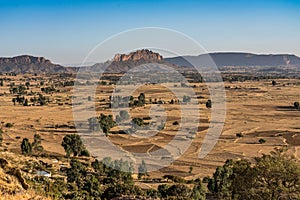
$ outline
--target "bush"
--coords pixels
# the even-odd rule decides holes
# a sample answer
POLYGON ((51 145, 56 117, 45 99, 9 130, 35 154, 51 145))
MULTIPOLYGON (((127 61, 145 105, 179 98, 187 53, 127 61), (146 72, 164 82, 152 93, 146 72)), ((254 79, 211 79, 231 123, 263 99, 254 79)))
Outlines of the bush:
POLYGON ((296 109, 300 109, 300 105, 299 102, 294 102, 294 108, 296 109))
POLYGON ((211 100, 208 100, 206 103, 206 108, 211 108, 212 107, 212 103, 211 100))
POLYGON ((79 135, 75 134, 70 134, 72 135, 67 135, 64 137, 61 145, 64 147, 66 154, 67 157, 70 157, 72 153, 74 157, 80 154, 84 149, 83 143, 79 135))
POLYGON ((21 144, 21 148, 22 154, 27 155, 31 155, 32 151, 32 146, 28 139, 26 138, 24 138, 21 144))
POLYGON ((266 140, 262 138, 260 140, 259 138, 259 143, 262 144, 266 142, 266 140))
POLYGON ((243 134, 242 133, 238 133, 237 132, 236 137, 243 137, 243 134))
POLYGON ((89 157, 90 155, 89 151, 86 149, 85 149, 80 152, 80 156, 82 156, 89 157))
POLYGON ((139 126, 143 126, 144 124, 144 120, 141 118, 133 118, 132 121, 132 123, 134 127, 139 126))
POLYGON ((6 123, 5 127, 10 128, 14 125, 11 123, 6 123))

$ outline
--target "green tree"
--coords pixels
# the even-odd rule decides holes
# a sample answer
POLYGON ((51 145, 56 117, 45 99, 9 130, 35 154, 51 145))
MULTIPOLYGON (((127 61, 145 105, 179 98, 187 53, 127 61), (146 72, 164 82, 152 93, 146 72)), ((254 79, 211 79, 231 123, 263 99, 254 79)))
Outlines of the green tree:
POLYGON ((140 179, 144 176, 148 176, 148 174, 146 164, 144 160, 141 161, 143 162, 139 165, 138 170, 138 179, 140 179))
POLYGON ((294 158, 291 157, 286 154, 284 149, 277 149, 268 155, 264 155, 260 157, 255 158, 256 162, 253 166, 249 161, 244 160, 238 161, 227 160, 223 166, 217 168, 213 176, 209 181, 208 188, 212 193, 217 195, 219 198, 238 199, 262 199, 260 200, 268 199, 272 200, 279 199, 300 199, 300 167, 294 158))
POLYGON ((144 125, 144 120, 141 118, 133 118, 132 121, 132 125, 135 127, 139 126, 139 127, 144 125))
POLYGON ((26 82, 25 85, 28 90, 30 86, 30 82, 26 82))
POLYGON ((300 109, 300 105, 299 102, 294 102, 294 108, 299 110, 300 109))
POLYGON ((211 100, 207 100, 206 104, 206 108, 211 108, 212 107, 212 103, 211 100))
POLYGON ((190 188, 183 184, 177 184, 173 185, 167 189, 167 196, 165 197, 172 197, 176 199, 191 199, 191 196, 192 192, 190 188))
POLYGON ((230 187, 232 182, 231 175, 232 177, 233 171, 233 161, 231 160, 227 160, 223 166, 217 167, 216 171, 214 173, 212 178, 209 182, 208 184, 208 188, 212 193, 217 194, 219 198, 230 197, 231 195, 230 187))
POLYGON ((198 181, 195 185, 192 190, 191 197, 190 199, 197 200, 205 200, 206 198, 206 192, 201 182, 202 181, 198 181))
POLYGON ((116 126, 116 122, 113 120, 113 116, 111 115, 105 115, 101 113, 99 117, 98 118, 99 124, 102 130, 105 134, 108 134, 111 128, 115 126, 116 126))
POLYGON ((26 98, 23 104, 24 106, 28 106, 28 100, 26 98))
POLYGON ((262 138, 260 140, 259 138, 259 143, 262 144, 266 142, 266 140, 262 138))
POLYGON ((40 135, 39 134, 35 134, 34 136, 34 140, 32 144, 32 147, 34 151, 38 151, 39 152, 43 151, 43 146, 41 145, 41 141, 42 139, 40 135))
POLYGON ((21 147, 22 154, 27 155, 31 155, 32 153, 32 145, 27 138, 25 138, 22 140, 21 147))
POLYGON ((145 94, 144 93, 140 93, 140 95, 138 97, 138 105, 140 106, 144 106, 145 104, 145 94))
POLYGON ((72 135, 67 135, 64 137, 61 145, 62 145, 66 153, 66 156, 69 157, 70 157, 72 153, 74 157, 78 155, 85 149, 82 141, 79 135, 75 134, 70 134, 72 135))

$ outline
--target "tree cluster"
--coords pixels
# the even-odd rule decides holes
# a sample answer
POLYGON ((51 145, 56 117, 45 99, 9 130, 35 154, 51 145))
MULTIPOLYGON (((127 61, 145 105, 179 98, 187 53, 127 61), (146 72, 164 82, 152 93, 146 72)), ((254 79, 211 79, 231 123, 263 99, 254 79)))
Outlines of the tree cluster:
POLYGON ((235 161, 227 160, 223 166, 217 168, 213 176, 209 181, 208 188, 217 198, 226 199, 275 199, 300 199, 300 166, 290 157, 286 155, 282 149, 277 149, 269 155, 264 155, 255 159, 257 161, 253 166, 249 161, 243 160, 235 161))

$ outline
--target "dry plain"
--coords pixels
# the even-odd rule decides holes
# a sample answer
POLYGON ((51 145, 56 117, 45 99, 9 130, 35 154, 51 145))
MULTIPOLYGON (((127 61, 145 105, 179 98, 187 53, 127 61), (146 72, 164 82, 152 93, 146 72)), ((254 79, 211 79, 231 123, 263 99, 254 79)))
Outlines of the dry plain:
MULTIPOLYGON (((204 83, 197 83, 193 89, 197 95, 202 97, 197 99, 200 110, 199 114, 201 119, 197 132, 192 142, 183 155, 169 166, 155 172, 150 172, 150 177, 160 177, 165 174, 179 175, 188 179, 212 175, 216 167, 222 165, 226 159, 252 159, 256 156, 272 151, 275 147, 288 146, 291 154, 300 160, 300 129, 299 124, 300 112, 292 108, 294 101, 300 101, 300 79, 276 79, 277 85, 273 86, 270 80, 235 82, 225 82, 226 94, 226 121, 221 135, 212 152, 202 160, 198 158, 199 152, 210 121, 210 109, 206 108, 205 104, 209 97, 207 89, 204 83), (262 138, 266 140, 262 145, 258 141, 262 138), (193 172, 189 173, 189 167, 193 167, 193 172), (244 137, 236 137, 239 132, 244 137)), ((13 96, 9 91, 8 81, 0 90, 0 116, 4 139, 1 149, 10 152, 21 153, 20 144, 23 138, 28 138, 32 140, 35 133, 40 134, 43 139, 42 144, 46 152, 62 157, 65 153, 61 145, 62 138, 67 134, 76 133, 73 116, 72 103, 72 86, 62 87, 56 87, 61 91, 45 94, 50 100, 48 104, 43 106, 33 106, 14 105, 12 101, 13 96), (12 127, 5 127, 6 123, 13 123, 12 127)), ((157 85, 145 85, 135 91, 133 95, 136 99, 140 92, 144 92, 146 97, 146 103, 150 98, 165 101, 167 103, 159 105, 166 111, 167 121, 163 130, 151 137, 145 138, 139 138, 126 134, 108 134, 107 139, 124 150, 131 153, 137 152, 148 153, 164 147, 177 133, 178 127, 173 124, 174 120, 180 122, 180 109, 178 104, 168 104, 170 100, 175 97, 168 88, 157 85)), ((96 113, 112 114, 110 110, 105 108, 105 102, 109 101, 110 93, 114 90, 114 85, 102 85, 97 87, 97 92, 95 98, 96 113)), ((130 108, 130 117, 147 117, 152 106, 159 106, 147 103, 145 106, 130 108)), ((42 87, 39 81, 30 80, 30 90, 34 92, 40 92, 40 88, 52 85, 55 78, 47 77, 39 77, 46 83, 42 87)), ((29 77, 19 76, 5 76, 17 85, 24 82, 29 77)), ((183 105, 183 109, 188 109, 188 105, 183 105)), ((110 131, 117 131, 117 126, 110 131)), ((87 104, 84 109, 88 109, 87 104)))

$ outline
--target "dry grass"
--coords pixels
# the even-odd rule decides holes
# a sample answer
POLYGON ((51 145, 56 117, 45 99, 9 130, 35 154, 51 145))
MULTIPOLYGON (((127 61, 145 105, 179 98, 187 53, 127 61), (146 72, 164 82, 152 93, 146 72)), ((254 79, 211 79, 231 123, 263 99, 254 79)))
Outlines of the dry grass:
MULTIPOLYGON (((209 124, 210 114, 210 110, 205 107, 205 103, 209 96, 207 91, 202 83, 196 84, 195 92, 205 98, 199 100, 201 123, 197 135, 193 142, 181 158, 168 168, 178 174, 187 173, 189 166, 193 166, 193 173, 190 178, 203 177, 212 174, 216 167, 222 164, 227 158, 252 158, 271 151, 276 147, 284 145, 290 145, 290 151, 296 158, 300 159, 299 140, 300 130, 298 126, 300 118, 300 112, 290 109, 282 109, 282 107, 291 105, 295 101, 300 101, 300 80, 276 80, 279 85, 273 87, 270 81, 255 81, 226 83, 227 107, 226 123, 221 136, 213 151, 204 159, 198 159, 198 155, 209 124), (258 143, 259 138, 263 138, 267 141, 264 145, 258 143), (241 133, 245 136, 241 138, 235 137, 237 133, 241 133)), ((23 138, 27 137, 32 141, 34 133, 39 133, 43 139, 42 144, 48 152, 64 155, 64 151, 60 144, 64 135, 71 133, 75 129, 61 128, 52 128, 56 125, 72 125, 73 120, 72 107, 68 104, 59 105, 56 103, 52 103, 46 106, 34 106, 28 107, 18 106, 13 106, 11 100, 12 96, 8 94, 8 87, 0 87, 0 93, 6 92, 8 95, 1 97, 1 108, 0 117, 4 134, 3 148, 13 152, 20 152, 20 143, 23 138), (9 128, 3 127, 6 122, 14 123, 13 127, 9 128), (21 139, 17 139, 18 135, 21 139)), ((166 124, 166 129, 151 138, 141 139, 126 135, 110 135, 109 138, 114 144, 122 146, 130 152, 147 152, 152 146, 156 149, 158 147, 162 147, 176 135, 176 127, 171 124, 176 120, 180 123, 180 109, 175 105, 165 104, 163 106, 167 113, 169 121, 166 124)), ((145 93, 147 100, 150 98, 159 100, 170 101, 174 96, 168 89, 164 89, 156 85, 148 85, 143 88, 138 89, 134 94, 136 96, 141 92, 145 93)), ((146 117, 149 113, 150 105, 129 110, 132 117, 146 117)), ((113 90, 112 86, 98 86, 97 100, 103 99, 107 99, 110 94, 105 92, 113 90)), ((54 93, 51 98, 64 99, 61 101, 67 101, 72 94, 71 90, 63 93, 54 93)), ((102 104, 97 103, 97 111, 107 114, 112 113, 101 108, 102 104)), ((150 175, 156 176, 160 176, 168 172, 161 170, 161 172, 154 172, 150 175)), ((190 109, 187 105, 185 109, 190 109)))
POLYGON ((42 197, 38 195, 33 191, 26 191, 21 194, 17 194, 13 195, 14 194, 9 194, 1 193, 0 191, 0 200, 51 200, 51 198, 42 197))

